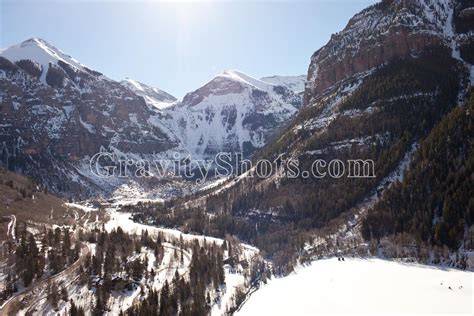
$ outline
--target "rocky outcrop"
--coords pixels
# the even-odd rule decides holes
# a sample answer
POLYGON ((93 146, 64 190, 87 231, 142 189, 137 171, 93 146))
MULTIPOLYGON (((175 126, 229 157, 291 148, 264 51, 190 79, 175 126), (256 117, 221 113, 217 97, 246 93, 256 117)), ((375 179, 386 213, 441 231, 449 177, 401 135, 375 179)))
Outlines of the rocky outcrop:
POLYGON ((342 80, 356 74, 372 69, 398 57, 414 56, 431 46, 435 47, 444 46, 451 48, 454 52, 458 49, 454 43, 456 35, 453 29, 453 19, 454 9, 457 1, 451 0, 385 0, 364 10, 353 17, 342 31, 333 35, 328 43, 313 54, 308 72, 308 79, 305 91, 304 105, 309 106, 322 97, 326 91, 342 80))

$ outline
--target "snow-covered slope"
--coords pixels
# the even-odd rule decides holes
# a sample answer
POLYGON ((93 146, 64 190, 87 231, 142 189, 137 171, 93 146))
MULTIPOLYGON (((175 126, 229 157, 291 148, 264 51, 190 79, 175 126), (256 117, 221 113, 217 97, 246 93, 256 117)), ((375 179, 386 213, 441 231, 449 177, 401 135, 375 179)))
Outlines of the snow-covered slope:
POLYGON ((172 102, 176 101, 176 98, 164 91, 154 87, 151 87, 145 84, 138 81, 131 79, 127 78, 120 83, 132 91, 136 94, 143 97, 146 103, 150 106, 161 110, 165 108, 170 106, 172 102))
POLYGON ((301 268, 295 273, 287 277, 272 280, 252 295, 236 315, 304 315, 335 314, 386 315, 390 314, 403 315, 425 315, 429 314, 470 315, 474 312, 472 303, 473 291, 473 277, 474 273, 449 269, 441 269, 434 267, 412 264, 401 263, 376 259, 346 259, 342 261, 333 258, 314 262, 309 266, 301 268))
POLYGON ((296 93, 300 93, 304 92, 305 85, 306 81, 306 75, 292 76, 280 76, 276 75, 274 76, 270 76, 261 78, 261 80, 272 84, 277 85, 284 86, 290 89, 296 93))
POLYGON ((220 151, 242 152, 246 155, 263 146, 274 132, 294 115, 297 111, 301 102, 301 98, 288 88, 268 83, 234 70, 228 70, 218 75, 200 88, 186 95, 181 102, 176 103, 165 111, 168 116, 166 123, 175 133, 194 157, 208 157, 220 151))

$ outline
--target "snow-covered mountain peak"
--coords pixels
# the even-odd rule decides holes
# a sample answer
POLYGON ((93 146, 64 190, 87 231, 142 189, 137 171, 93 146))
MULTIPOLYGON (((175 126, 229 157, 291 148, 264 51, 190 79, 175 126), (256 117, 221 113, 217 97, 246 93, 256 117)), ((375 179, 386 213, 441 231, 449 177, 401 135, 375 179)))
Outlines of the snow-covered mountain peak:
POLYGON ((258 103, 267 107, 271 105, 270 99, 274 99, 284 103, 294 103, 294 106, 298 107, 300 102, 294 92, 284 85, 277 85, 257 79, 251 76, 236 70, 226 70, 217 75, 201 87, 185 95, 182 101, 176 106, 187 106, 187 107, 199 105, 207 107, 207 103, 202 103, 208 98, 213 96, 221 98, 219 102, 209 101, 213 107, 221 103, 224 105, 230 102, 234 104, 250 104, 254 102, 246 102, 235 100, 233 98, 241 99, 244 94, 250 98, 261 99, 258 103), (228 96, 223 99, 222 96, 228 96))
POLYGON ((220 74, 216 77, 221 77, 243 83, 244 85, 251 86, 260 90, 268 91, 272 91, 274 88, 274 86, 278 86, 285 87, 291 90, 296 93, 300 93, 304 91, 304 87, 306 80, 306 75, 292 76, 281 76, 277 75, 265 77, 258 79, 239 71, 235 70, 225 70, 220 74))
POLYGON ((123 80, 122 81, 121 83, 125 85, 129 85, 135 89, 135 90, 140 91, 145 91, 145 90, 142 83, 132 79, 128 78, 127 78, 123 80))
POLYGON ((213 78, 204 85, 196 90, 185 95, 184 99, 165 111, 169 119, 165 123, 185 145, 193 157, 210 157, 219 151, 243 152, 247 155, 262 147, 276 130, 277 130, 297 112, 301 105, 301 97, 287 87, 265 82, 235 70, 226 70, 213 78))
POLYGON ((127 79, 121 81, 121 85, 124 86, 132 91, 136 94, 143 97, 146 103, 150 106, 157 109, 161 110, 166 108, 170 106, 176 99, 175 97, 164 91, 160 89, 153 87, 147 85, 138 81, 129 78, 125 78, 127 79))
POLYGON ((246 93, 252 93, 256 96, 259 92, 263 95, 270 95, 278 99, 289 95, 293 95, 294 91, 287 84, 273 83, 269 81, 264 81, 251 76, 237 70, 226 70, 217 75, 201 87, 194 91, 187 94, 183 99, 183 103, 192 106, 201 102, 203 99, 212 95, 216 96, 241 94, 247 91, 246 93))
POLYGON ((292 76, 285 76, 273 75, 275 76, 270 76, 261 78, 260 80, 269 83, 279 86, 283 86, 288 88, 294 92, 296 93, 300 93, 304 92, 305 85, 306 81, 306 75, 292 76))
POLYGON ((225 70, 225 71, 218 75, 217 77, 221 77, 243 83, 243 84, 252 86, 261 90, 268 90, 269 86, 273 86, 273 84, 261 81, 262 80, 257 79, 239 71, 235 70, 225 70))
POLYGON ((31 38, 21 43, 9 47, 0 51, 0 56, 5 58, 13 62, 16 62, 22 60, 30 60, 36 63, 40 66, 42 71, 41 76, 42 81, 45 81, 46 75, 50 64, 57 65, 62 62, 70 66, 74 69, 80 70, 89 73, 94 72, 72 57, 66 54, 59 49, 40 38, 31 38))

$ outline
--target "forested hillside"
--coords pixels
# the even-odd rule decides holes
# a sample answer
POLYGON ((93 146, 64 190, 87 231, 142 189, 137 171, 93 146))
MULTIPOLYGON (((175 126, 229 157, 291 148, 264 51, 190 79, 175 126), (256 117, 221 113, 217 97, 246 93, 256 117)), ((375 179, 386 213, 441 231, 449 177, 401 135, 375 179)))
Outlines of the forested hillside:
MULTIPOLYGON (((276 143, 266 147, 258 158, 265 158, 272 161, 281 154, 297 155, 302 170, 311 170, 311 165, 315 159, 323 159, 327 162, 337 158, 345 162, 349 159, 372 159, 375 163, 375 178, 367 178, 361 179, 344 177, 336 179, 329 177, 318 179, 314 177, 291 179, 283 177, 278 185, 270 185, 260 192, 251 191, 246 188, 240 188, 244 193, 227 199, 234 202, 231 207, 232 214, 251 209, 266 210, 270 209, 306 228, 317 227, 323 225, 364 198, 390 171, 394 169, 404 154, 417 139, 428 133, 434 124, 454 106, 459 86, 459 74, 456 65, 444 50, 434 50, 424 56, 416 59, 409 58, 395 60, 377 70, 363 82, 357 90, 338 105, 338 109, 342 114, 332 118, 331 123, 325 128, 315 128, 307 127, 307 117, 314 118, 325 108, 325 104, 305 109, 276 143)), ((213 196, 208 201, 208 207, 213 210, 213 196)))
POLYGON ((473 247, 472 240, 472 225, 474 221, 474 146, 473 142, 474 128, 474 93, 471 93, 470 99, 463 106, 455 108, 447 117, 443 119, 421 143, 404 180, 390 188, 376 205, 369 213, 363 224, 363 234, 366 239, 377 238, 393 234, 408 233, 414 236, 417 240, 430 242, 435 245, 445 245, 453 249, 458 248, 465 237, 465 233, 471 229, 471 235, 466 237, 465 247, 473 247))

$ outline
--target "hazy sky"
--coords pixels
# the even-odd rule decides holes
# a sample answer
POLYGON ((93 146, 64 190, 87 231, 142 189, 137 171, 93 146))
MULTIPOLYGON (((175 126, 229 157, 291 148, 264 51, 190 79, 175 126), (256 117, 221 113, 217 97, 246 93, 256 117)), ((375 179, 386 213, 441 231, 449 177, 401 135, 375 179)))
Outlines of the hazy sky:
POLYGON ((288 1, 232 1, 186 2, 172 1, 164 2, 142 1, 42 1, 0 0, 0 47, 4 48, 32 37, 40 37, 77 59, 84 64, 117 80, 129 77, 160 88, 178 97, 197 88, 225 69, 236 69, 256 77, 278 74, 283 75, 306 74, 311 55, 329 40, 331 34, 340 31, 354 14, 377 0, 318 0, 302 2, 288 1))

